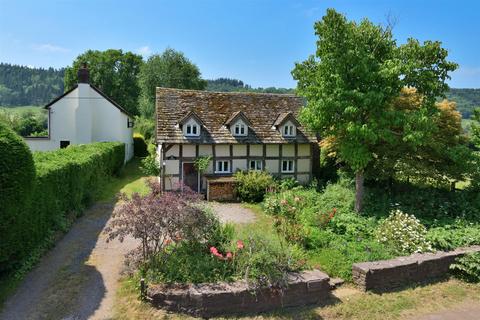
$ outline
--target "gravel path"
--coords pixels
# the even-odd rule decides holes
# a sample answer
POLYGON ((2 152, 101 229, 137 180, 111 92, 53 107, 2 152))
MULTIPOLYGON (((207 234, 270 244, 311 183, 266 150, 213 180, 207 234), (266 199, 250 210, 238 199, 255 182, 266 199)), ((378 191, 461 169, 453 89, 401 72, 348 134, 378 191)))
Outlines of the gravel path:
POLYGON ((215 213, 219 218, 222 223, 251 223, 255 221, 256 217, 253 211, 249 209, 244 207, 238 203, 226 203, 212 202, 208 205, 213 209, 215 213))
POLYGON ((106 243, 106 237, 102 232, 108 222, 114 205, 107 203, 93 205, 84 215, 75 222, 71 229, 26 277, 13 296, 7 300, 0 315, 0 319, 87 319, 111 319, 112 311, 119 277, 123 267, 124 255, 136 246, 135 240, 130 238, 121 243, 117 241, 106 243))

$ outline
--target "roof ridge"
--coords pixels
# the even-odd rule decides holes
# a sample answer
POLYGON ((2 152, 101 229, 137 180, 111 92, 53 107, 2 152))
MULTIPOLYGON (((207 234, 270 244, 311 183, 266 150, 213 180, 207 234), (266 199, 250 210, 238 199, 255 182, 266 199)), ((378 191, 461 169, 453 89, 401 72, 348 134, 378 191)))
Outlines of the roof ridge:
POLYGON ((192 92, 196 93, 215 94, 237 95, 268 95, 275 96, 290 97, 303 98, 293 93, 266 93, 260 92, 238 91, 225 92, 221 91, 210 91, 204 90, 186 89, 174 88, 162 87, 156 87, 156 92, 159 91, 171 91, 192 92))

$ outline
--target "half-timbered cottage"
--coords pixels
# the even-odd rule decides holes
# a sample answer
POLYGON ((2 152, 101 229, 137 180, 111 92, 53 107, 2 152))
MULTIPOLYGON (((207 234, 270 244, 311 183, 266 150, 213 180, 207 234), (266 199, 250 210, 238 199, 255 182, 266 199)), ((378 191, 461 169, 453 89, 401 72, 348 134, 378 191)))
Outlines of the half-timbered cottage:
POLYGON ((291 177, 302 183, 308 183, 312 177, 312 156, 316 147, 317 139, 303 128, 297 119, 304 102, 302 98, 288 94, 232 93, 156 88, 156 109, 157 125, 156 130, 157 152, 162 167, 160 180, 164 190, 169 190, 180 184, 184 184, 195 190, 205 191, 214 184, 221 187, 207 193, 214 198, 228 198, 230 177, 236 170, 265 170, 275 176, 283 178, 291 177), (195 168, 195 158, 210 156, 211 160, 208 168, 202 177, 195 168))

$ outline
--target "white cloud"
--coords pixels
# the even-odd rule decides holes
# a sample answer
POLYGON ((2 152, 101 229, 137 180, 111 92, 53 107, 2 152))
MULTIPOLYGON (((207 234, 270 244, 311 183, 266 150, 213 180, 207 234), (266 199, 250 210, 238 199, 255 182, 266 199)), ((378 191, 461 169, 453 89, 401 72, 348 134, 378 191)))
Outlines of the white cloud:
POLYGON ((150 46, 143 46, 135 50, 137 53, 141 55, 146 57, 147 56, 151 55, 152 52, 150 48, 148 47, 150 46))
POLYGON ((38 51, 52 53, 63 53, 68 52, 71 50, 60 46, 46 43, 48 44, 37 44, 33 46, 34 49, 38 51))

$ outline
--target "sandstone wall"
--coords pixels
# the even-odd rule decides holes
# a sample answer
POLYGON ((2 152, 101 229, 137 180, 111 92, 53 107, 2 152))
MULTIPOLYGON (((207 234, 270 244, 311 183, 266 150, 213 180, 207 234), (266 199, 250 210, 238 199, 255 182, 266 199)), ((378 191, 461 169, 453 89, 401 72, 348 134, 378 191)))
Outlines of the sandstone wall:
POLYGON ((444 277, 449 274, 449 266, 454 262, 456 258, 462 256, 466 253, 471 252, 480 252, 480 246, 474 246, 466 248, 459 248, 453 251, 421 254, 415 254, 405 257, 400 257, 395 259, 372 262, 357 263, 352 266, 353 280, 361 289, 377 292, 386 292, 395 290, 412 284, 425 282, 444 277))

